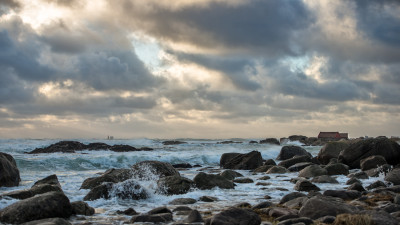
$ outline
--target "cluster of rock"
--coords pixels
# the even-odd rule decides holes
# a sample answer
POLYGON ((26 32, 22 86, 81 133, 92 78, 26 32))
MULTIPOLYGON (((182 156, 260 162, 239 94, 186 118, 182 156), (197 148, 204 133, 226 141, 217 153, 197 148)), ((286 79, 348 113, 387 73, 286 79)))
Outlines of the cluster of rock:
POLYGON ((0 187, 7 187, 18 186, 21 179, 20 178, 20 174, 18 169, 16 163, 15 159, 10 155, 9 154, 0 152, 0 187))
POLYGON ((74 141, 61 141, 43 148, 37 148, 30 152, 28 152, 28 154, 51 153, 61 152, 66 153, 75 153, 76 151, 91 150, 108 150, 116 152, 121 152, 142 151, 150 151, 154 149, 146 147, 136 148, 135 147, 128 145, 112 145, 112 146, 105 143, 93 143, 85 144, 80 142, 74 141))

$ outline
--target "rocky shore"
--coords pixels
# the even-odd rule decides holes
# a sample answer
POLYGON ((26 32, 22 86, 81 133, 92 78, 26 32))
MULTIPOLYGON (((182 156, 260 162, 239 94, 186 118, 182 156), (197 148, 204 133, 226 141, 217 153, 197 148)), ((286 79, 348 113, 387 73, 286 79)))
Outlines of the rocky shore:
MULTIPOLYGON (((315 158, 301 146, 283 146, 276 159, 263 159, 259 151, 252 151, 244 154, 238 153, 225 153, 220 156, 220 168, 198 168, 193 179, 185 178, 179 171, 189 168, 190 164, 178 169, 168 163, 157 161, 144 161, 134 164, 130 168, 110 169, 100 175, 84 180, 80 188, 88 191, 82 201, 71 202, 65 194, 55 173, 34 183, 30 189, 3 193, 0 197, 18 199, 15 203, 0 210, 0 222, 14 224, 114 224, 118 223, 131 224, 136 223, 197 224, 223 225, 228 224, 248 225, 269 224, 345 224, 351 222, 355 224, 400 224, 400 145, 393 140, 382 137, 367 140, 327 142, 315 158), (112 217, 112 221, 98 221, 96 210, 87 204, 98 199, 116 197, 123 199, 137 200, 149 198, 150 193, 139 183, 150 179, 157 180, 156 193, 168 196, 182 195, 197 189, 206 190, 215 188, 226 189, 234 189, 241 185, 255 185, 268 187, 269 183, 275 182, 277 177, 284 178, 280 181, 296 190, 277 198, 272 198, 266 193, 264 199, 255 204, 245 202, 220 209, 193 207, 196 202, 206 202, 211 206, 220 201, 221 196, 202 196, 198 199, 177 197, 167 205, 163 205, 146 212, 136 212, 135 207, 128 207, 124 210, 116 212, 119 216, 112 217), (340 182, 347 188, 339 189, 321 188, 326 184, 336 184, 340 182), (365 182, 380 176, 375 182, 365 182), (242 174, 252 174, 248 178, 242 174), (346 179, 336 179, 340 176, 346 179)), ((14 159, 9 154, 1 154, 0 159, 1 175, 5 174, 0 180, 0 186, 16 186, 20 178, 14 159)), ((90 148, 82 143, 60 142, 43 149, 42 153, 55 151, 72 152, 90 148)), ((39 153, 37 149, 30 153, 39 153)), ((273 139, 268 141, 277 144, 273 139)))

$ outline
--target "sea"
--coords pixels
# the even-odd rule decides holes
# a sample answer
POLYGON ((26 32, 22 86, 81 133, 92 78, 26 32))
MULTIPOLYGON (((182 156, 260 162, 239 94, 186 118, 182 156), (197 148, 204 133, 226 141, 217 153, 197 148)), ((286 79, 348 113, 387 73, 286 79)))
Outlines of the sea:
MULTIPOLYGON (((56 139, 0 139, 0 151, 10 154, 14 157, 20 171, 21 181, 19 187, 0 187, 0 195, 12 191, 30 188, 35 182, 52 174, 56 174, 64 192, 71 201, 81 201, 90 190, 80 189, 81 184, 85 179, 96 176, 112 168, 128 168, 136 163, 147 160, 156 160, 172 164, 187 163, 201 166, 188 169, 180 169, 179 171, 182 176, 192 179, 201 171, 208 173, 219 173, 224 170, 219 167, 220 156, 224 153, 234 152, 241 153, 247 153, 255 150, 261 152, 263 159, 276 159, 282 146, 263 144, 251 144, 250 141, 260 141, 256 139, 226 139, 222 140, 206 139, 177 139, 187 143, 178 145, 163 145, 163 139, 116 139, 112 140, 88 139, 78 139, 72 140, 87 144, 95 142, 102 142, 110 145, 123 144, 130 145, 138 148, 143 147, 149 147, 155 149, 151 151, 117 152, 103 150, 97 151, 80 151, 76 153, 61 153, 25 154, 39 147, 45 147, 62 140, 56 139), (234 143, 221 144, 222 141, 231 141, 234 143)), ((95 223, 114 224, 121 224, 130 218, 117 214, 118 209, 122 211, 133 207, 138 213, 144 213, 157 207, 165 206, 171 209, 177 207, 168 203, 177 198, 192 198, 197 200, 202 196, 213 196, 219 200, 211 203, 199 201, 189 207, 199 210, 203 215, 212 215, 227 207, 246 202, 253 205, 265 201, 267 196, 271 197, 268 201, 278 203, 282 196, 294 191, 294 184, 289 181, 298 176, 298 171, 284 174, 269 174, 270 180, 257 180, 267 174, 263 173, 254 174, 246 170, 237 170, 246 177, 253 179, 255 183, 239 184, 233 189, 228 190, 216 188, 209 190, 192 189, 187 194, 167 196, 156 193, 157 180, 138 181, 150 195, 148 199, 138 200, 123 200, 116 197, 109 199, 102 199, 86 202, 97 211, 94 216, 85 216, 85 222, 91 221, 95 223), (255 185, 260 182, 263 185, 255 185)), ((330 189, 342 189, 348 186, 344 184, 349 178, 343 175, 334 176, 340 184, 316 184, 322 191, 330 189)), ((1 198, 0 203, 0 209, 19 201, 11 198, 1 198)), ((318 153, 322 146, 302 146, 315 157, 318 153)), ((362 181, 364 186, 379 180, 383 181, 383 174, 381 176, 362 181)), ((82 218, 78 217, 71 219, 73 224, 79 224, 82 218)), ((289 142, 284 145, 301 145, 301 142, 289 142)), ((174 218, 179 221, 184 218, 174 218)))

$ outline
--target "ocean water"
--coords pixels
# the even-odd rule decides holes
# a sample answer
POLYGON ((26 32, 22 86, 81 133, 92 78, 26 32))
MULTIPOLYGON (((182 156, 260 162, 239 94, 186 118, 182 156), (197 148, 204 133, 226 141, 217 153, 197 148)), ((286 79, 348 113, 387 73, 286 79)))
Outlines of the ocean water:
MULTIPOLYGON (((69 197, 70 201, 81 201, 90 190, 79 190, 82 183, 86 178, 93 177, 111 168, 128 168, 135 163, 147 160, 156 160, 173 164, 182 163, 188 163, 202 167, 179 170, 182 176, 192 179, 201 171, 208 173, 217 173, 224 171, 218 167, 221 154, 229 152, 247 153, 254 150, 261 152, 263 159, 275 159, 279 153, 282 146, 263 144, 249 144, 250 140, 242 139, 233 139, 233 141, 240 141, 244 143, 222 144, 216 143, 225 140, 187 139, 181 139, 188 144, 163 146, 162 140, 154 139, 108 140, 75 140, 86 144, 94 142, 103 142, 110 145, 125 144, 137 147, 152 147, 153 151, 124 152, 100 151, 84 151, 76 153, 24 154, 39 147, 45 147, 61 140, 11 139, 2 139, 0 143, 0 151, 10 154, 15 158, 22 179, 20 186, 10 188, 0 187, 0 194, 16 190, 29 189, 38 180, 53 174, 57 175, 65 194, 69 197)), ((240 172, 246 177, 252 178, 255 182, 248 184, 239 184, 232 190, 225 190, 217 188, 210 190, 203 190, 193 189, 187 194, 168 196, 155 194, 157 179, 139 182, 151 196, 144 200, 122 200, 115 197, 107 200, 103 199, 86 202, 96 209, 96 215, 85 218, 90 221, 115 221, 111 224, 119 224, 121 216, 116 214, 116 210, 124 210, 131 207, 141 214, 159 206, 166 206, 170 208, 175 208, 168 203, 177 198, 191 198, 198 199, 202 196, 214 196, 220 200, 209 204, 200 201, 190 206, 204 213, 209 212, 215 213, 228 206, 243 202, 254 204, 264 201, 267 194, 273 198, 269 200, 277 203, 284 195, 294 191, 294 184, 289 182, 291 178, 297 177, 298 172, 283 174, 269 174, 271 179, 263 181, 257 179, 267 174, 253 174, 249 171, 241 170, 240 172), (267 186, 256 185, 257 182, 269 183, 267 186)), ((322 190, 344 188, 348 178, 344 176, 335 176, 340 184, 317 184, 322 190)), ((17 201, 17 200, 2 198, 0 202, 1 209, 17 201)), ((319 153, 320 146, 303 147, 315 156, 319 153)), ((383 176, 362 181, 364 186, 378 180, 383 180, 383 176)), ((297 141, 286 145, 301 145, 297 141)), ((79 224, 78 220, 73 222, 79 224)))

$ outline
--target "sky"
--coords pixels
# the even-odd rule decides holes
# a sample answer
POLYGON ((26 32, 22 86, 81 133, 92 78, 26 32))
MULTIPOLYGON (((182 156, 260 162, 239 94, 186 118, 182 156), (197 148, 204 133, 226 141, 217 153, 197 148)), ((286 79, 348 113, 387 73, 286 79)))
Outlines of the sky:
POLYGON ((317 136, 320 131, 333 131, 348 132, 350 137, 369 136, 400 136, 400 1, 394 0, 189 0, 0 0, 0 138, 104 138, 111 135, 117 138, 250 138, 283 137, 295 134, 317 136))

